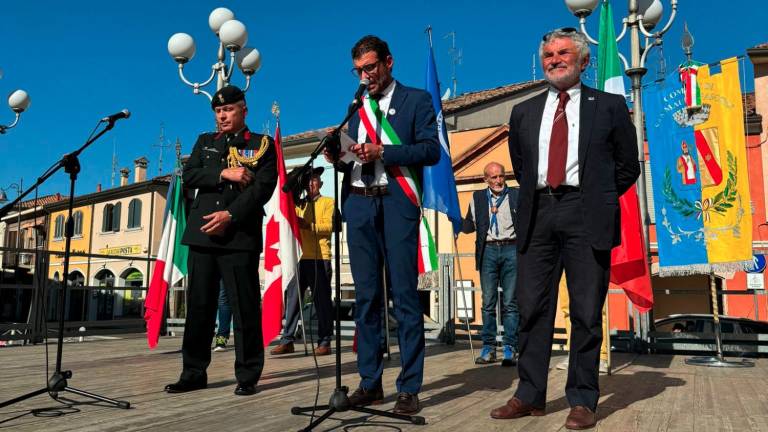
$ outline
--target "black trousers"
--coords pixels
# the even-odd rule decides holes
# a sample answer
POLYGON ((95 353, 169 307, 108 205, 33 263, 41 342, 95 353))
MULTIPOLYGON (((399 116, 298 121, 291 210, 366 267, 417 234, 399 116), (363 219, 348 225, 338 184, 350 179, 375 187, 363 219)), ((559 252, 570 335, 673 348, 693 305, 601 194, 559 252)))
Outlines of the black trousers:
POLYGON ((211 343, 214 336, 215 323, 220 282, 222 279, 233 312, 235 344, 235 377, 240 384, 256 384, 262 372, 264 363, 264 351, 261 324, 261 312, 260 308, 261 296, 258 277, 259 253, 255 251, 231 251, 225 249, 194 247, 190 248, 188 263, 189 267, 189 285, 187 299, 187 311, 182 349, 183 357, 183 370, 180 379, 189 380, 207 380, 206 370, 211 361, 211 343))
POLYGON ((547 378, 550 361, 559 281, 564 267, 570 298, 570 308, 572 328, 568 375, 566 385, 566 396, 571 406, 581 405, 596 410, 599 395, 598 372, 600 346, 602 341, 602 310, 608 287, 610 264, 610 250, 596 250, 592 248, 583 217, 580 192, 570 192, 553 196, 538 192, 534 201, 534 216, 531 227, 530 241, 525 251, 519 254, 518 263, 517 295, 520 314, 519 340, 520 350, 518 369, 520 380, 515 396, 527 403, 543 408, 546 402, 547 378))
MULTIPOLYGON (((282 345, 294 341, 299 319, 299 298, 303 299, 307 287, 311 287, 314 306, 317 314, 318 326, 317 345, 330 345, 333 334, 333 311, 331 299, 331 283, 332 269, 330 260, 300 259, 299 264, 299 281, 300 297, 297 292, 296 286, 290 284, 285 297, 285 325, 281 341, 282 345)), ((308 323, 310 317, 304 317, 308 323)))

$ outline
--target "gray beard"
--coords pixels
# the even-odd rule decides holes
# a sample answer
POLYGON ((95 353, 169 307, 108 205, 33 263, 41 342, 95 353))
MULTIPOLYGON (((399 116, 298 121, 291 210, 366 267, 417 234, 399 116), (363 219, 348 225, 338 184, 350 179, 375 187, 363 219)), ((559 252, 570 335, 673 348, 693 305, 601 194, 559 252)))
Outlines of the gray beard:
POLYGON ((545 74, 547 81, 553 86, 559 89, 567 89, 579 82, 581 73, 579 69, 575 68, 572 72, 567 75, 554 79, 555 78, 550 78, 549 74, 545 74))

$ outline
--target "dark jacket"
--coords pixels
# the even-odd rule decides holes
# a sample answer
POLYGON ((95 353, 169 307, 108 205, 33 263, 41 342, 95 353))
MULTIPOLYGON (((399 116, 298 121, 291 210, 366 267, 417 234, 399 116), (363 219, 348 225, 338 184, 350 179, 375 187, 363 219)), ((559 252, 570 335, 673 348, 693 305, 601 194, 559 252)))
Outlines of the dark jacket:
POLYGON ((228 146, 224 134, 208 133, 200 135, 183 170, 183 181, 186 188, 197 189, 197 194, 191 206, 186 229, 182 241, 186 245, 252 251, 260 253, 263 244, 262 235, 263 207, 273 194, 277 182, 276 155, 273 138, 267 136, 268 148, 252 170, 254 180, 242 190, 234 183, 224 180, 219 182, 221 171, 228 167, 227 158, 230 145, 243 149, 259 150, 264 135, 250 132, 246 129, 231 141, 228 146), (199 230, 205 222, 203 216, 222 210, 228 210, 232 216, 232 222, 223 236, 209 236, 199 230))
MULTIPOLYGON (((590 88, 582 84, 581 89, 579 119, 578 159, 581 206, 584 222, 594 249, 609 250, 620 243, 620 216, 618 199, 638 178, 640 170, 635 129, 623 97, 590 88)), ((524 253, 530 237, 531 220, 534 214, 534 201, 537 184, 538 148, 540 126, 547 96, 547 92, 515 105, 511 114, 509 128, 509 149, 516 177, 520 185, 520 195, 518 207, 518 246, 524 253)))
MULTIPOLYGON (((472 215, 471 208, 468 208, 466 216, 462 221, 462 232, 466 234, 476 232, 476 242, 475 255, 476 269, 480 270, 488 232, 490 225, 489 207, 486 189, 474 191, 472 198, 474 202, 475 214, 476 221, 472 215)), ((507 198, 505 202, 509 205, 512 218, 513 227, 517 230, 517 210, 519 192, 518 188, 507 188, 507 198)))
MULTIPOLYGON (((385 168, 392 166, 409 166, 415 169, 417 176, 416 182, 421 182, 423 166, 435 165, 440 160, 440 145, 437 131, 436 118, 430 94, 426 91, 405 86, 397 82, 390 102, 389 109, 390 114, 386 116, 402 143, 401 145, 385 145, 383 160, 385 168)), ((418 219, 420 215, 420 209, 412 204, 388 169, 387 174, 389 194, 402 205, 403 214, 418 219)), ((342 186, 341 203, 345 202, 349 192, 351 173, 351 164, 339 163, 339 167, 345 174, 342 186)), ((349 136, 357 142, 358 128, 361 120, 357 112, 349 120, 349 136)))

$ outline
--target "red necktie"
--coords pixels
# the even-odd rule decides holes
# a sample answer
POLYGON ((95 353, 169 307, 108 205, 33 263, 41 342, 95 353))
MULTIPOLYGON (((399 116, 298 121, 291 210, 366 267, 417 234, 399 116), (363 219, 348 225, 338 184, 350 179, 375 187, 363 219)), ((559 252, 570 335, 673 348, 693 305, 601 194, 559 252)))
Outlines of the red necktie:
POLYGON ((558 94, 559 102, 554 117, 549 147, 547 177, 547 182, 551 188, 556 188, 562 184, 565 179, 565 170, 568 146, 568 127, 565 106, 569 99, 568 92, 561 92, 558 94))

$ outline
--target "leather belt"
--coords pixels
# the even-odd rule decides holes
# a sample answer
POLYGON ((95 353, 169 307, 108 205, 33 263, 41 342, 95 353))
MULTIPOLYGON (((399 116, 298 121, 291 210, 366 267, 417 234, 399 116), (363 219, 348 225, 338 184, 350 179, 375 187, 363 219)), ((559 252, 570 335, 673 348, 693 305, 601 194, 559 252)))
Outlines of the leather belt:
POLYGON ((556 188, 553 188, 549 186, 536 190, 536 194, 553 195, 551 196, 558 195, 562 195, 568 193, 575 192, 579 192, 581 188, 574 186, 565 185, 561 185, 556 188))
POLYGON ((350 193, 363 196, 370 197, 389 195, 387 186, 376 186, 366 187, 350 186, 350 193))
POLYGON ((490 240, 486 241, 486 244, 502 246, 509 245, 515 245, 516 243, 516 239, 505 239, 503 240, 490 240))

